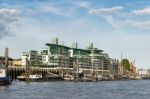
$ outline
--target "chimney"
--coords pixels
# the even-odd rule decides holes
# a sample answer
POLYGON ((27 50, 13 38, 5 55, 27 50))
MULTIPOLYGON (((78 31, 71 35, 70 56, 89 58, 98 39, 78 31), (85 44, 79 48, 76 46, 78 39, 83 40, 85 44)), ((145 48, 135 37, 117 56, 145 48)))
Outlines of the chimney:
POLYGON ((74 43, 72 43, 72 48, 78 48, 78 43, 76 42, 74 43))
POLYGON ((52 43, 55 44, 59 45, 57 44, 59 44, 58 38, 53 38, 53 39, 52 43))
POLYGON ((93 49, 93 43, 90 43, 89 48, 92 49, 93 49))
POLYGON ((6 48, 5 49, 5 66, 8 67, 8 50, 10 49, 6 48))

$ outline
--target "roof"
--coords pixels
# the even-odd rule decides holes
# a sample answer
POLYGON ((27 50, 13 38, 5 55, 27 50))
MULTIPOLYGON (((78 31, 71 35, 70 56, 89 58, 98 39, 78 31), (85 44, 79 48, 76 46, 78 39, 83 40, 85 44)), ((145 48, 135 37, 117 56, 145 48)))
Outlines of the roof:
POLYGON ((69 48, 75 50, 79 50, 83 51, 90 52, 89 50, 76 48, 69 48))
MULTIPOLYGON (((5 59, 5 56, 0 56, 0 59, 5 59)), ((9 60, 13 60, 13 58, 9 57, 8 58, 9 60)))
POLYGON ((88 49, 86 50, 90 51, 94 50, 102 52, 104 51, 96 48, 91 48, 93 49, 88 49))
POLYGON ((70 49, 69 47, 62 45, 54 44, 50 43, 46 43, 46 46, 48 46, 52 45, 62 47, 70 49))

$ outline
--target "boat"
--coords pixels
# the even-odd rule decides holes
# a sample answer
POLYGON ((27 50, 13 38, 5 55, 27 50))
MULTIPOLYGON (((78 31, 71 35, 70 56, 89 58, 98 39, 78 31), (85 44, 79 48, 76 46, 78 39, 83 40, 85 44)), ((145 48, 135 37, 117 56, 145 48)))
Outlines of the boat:
POLYGON ((97 78, 98 81, 102 81, 103 79, 102 75, 98 75, 97 78))
POLYGON ((10 78, 12 77, 7 76, 7 70, 5 66, 1 65, 0 68, 0 85, 7 85, 11 84, 12 79, 10 78))
POLYGON ((63 79, 66 81, 74 81, 74 77, 71 75, 67 74, 65 75, 64 75, 63 79))
POLYGON ((101 81, 114 81, 116 79, 111 75, 103 75, 101 81))
POLYGON ((82 77, 82 80, 80 81, 85 82, 92 82, 97 81, 88 77, 82 77))
POLYGON ((30 74, 28 77, 24 74, 21 75, 16 78, 20 81, 27 81, 25 80, 34 81, 38 81, 42 80, 42 75, 38 74, 30 74))

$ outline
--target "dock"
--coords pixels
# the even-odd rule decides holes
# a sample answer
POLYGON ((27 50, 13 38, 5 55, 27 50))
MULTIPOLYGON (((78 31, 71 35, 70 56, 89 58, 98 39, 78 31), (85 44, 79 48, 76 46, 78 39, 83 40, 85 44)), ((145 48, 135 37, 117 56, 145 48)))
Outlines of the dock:
MULTIPOLYGON (((63 71, 61 70, 63 69, 60 67, 40 67, 36 66, 38 67, 31 67, 30 70, 32 73, 41 74, 44 76, 51 73, 54 74, 60 75, 61 77, 62 72, 63 72, 64 75, 67 74, 73 74, 74 70, 73 68, 65 68, 64 66, 63 71)), ((12 79, 16 80, 17 78, 17 76, 19 76, 25 73, 26 71, 26 67, 24 66, 25 67, 21 66, 23 67, 15 66, 8 66, 8 74, 12 79)), ((90 73, 94 70, 90 69, 83 69, 85 68, 81 69, 84 75, 85 74, 92 74, 90 73)), ((93 71, 97 74, 100 74, 104 72, 109 72, 106 70, 95 70, 93 71)))

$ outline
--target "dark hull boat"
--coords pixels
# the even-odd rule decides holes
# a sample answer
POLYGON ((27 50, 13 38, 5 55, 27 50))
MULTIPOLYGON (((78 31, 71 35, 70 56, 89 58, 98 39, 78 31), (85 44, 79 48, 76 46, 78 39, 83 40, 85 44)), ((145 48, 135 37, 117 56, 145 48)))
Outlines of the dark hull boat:
POLYGON ((7 76, 7 74, 6 70, 7 72, 6 67, 0 67, 0 85, 7 85, 11 84, 12 79, 10 78, 12 77, 7 76))
POLYGON ((10 77, 0 77, 0 85, 7 85, 11 84, 11 80, 12 81, 10 77))

